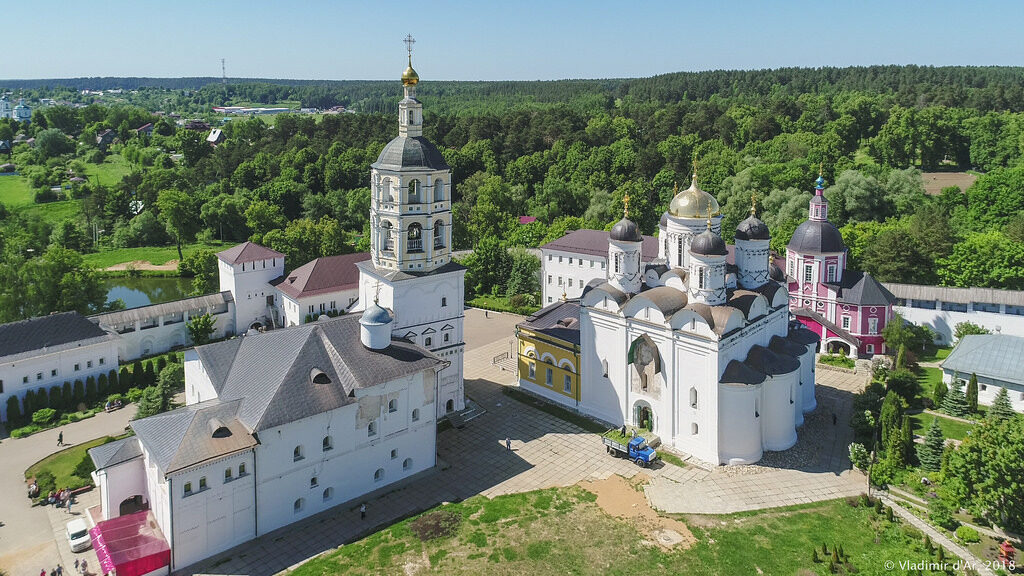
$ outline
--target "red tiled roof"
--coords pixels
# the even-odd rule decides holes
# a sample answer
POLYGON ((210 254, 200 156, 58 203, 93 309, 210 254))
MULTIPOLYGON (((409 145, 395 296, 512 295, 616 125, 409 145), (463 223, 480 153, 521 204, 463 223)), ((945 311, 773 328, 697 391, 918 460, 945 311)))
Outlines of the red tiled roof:
POLYGON ((370 259, 370 253, 354 253, 318 258, 298 268, 279 280, 276 286, 281 292, 294 298, 299 298, 351 289, 358 285, 359 271, 356 264, 370 259))
POLYGON ((251 242, 246 242, 233 247, 218 253, 217 255, 220 260, 232 265, 242 263, 275 258, 284 258, 284 254, 251 242))

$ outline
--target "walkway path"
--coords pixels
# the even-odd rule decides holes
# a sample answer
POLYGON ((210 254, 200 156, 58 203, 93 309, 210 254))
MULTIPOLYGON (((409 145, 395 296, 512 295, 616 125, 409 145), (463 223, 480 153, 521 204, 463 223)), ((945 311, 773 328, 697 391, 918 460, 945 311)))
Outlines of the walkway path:
MULTIPOLYGON (((983 562, 970 552, 946 536, 938 530, 903 507, 898 502, 885 495, 881 495, 882 500, 893 509, 894 513, 919 530, 929 536, 932 542, 945 548, 967 563, 981 576, 995 576, 994 572, 987 567, 983 562)), ((951 565, 956 561, 947 560, 951 565)))
MULTIPOLYGON (((56 445, 58 434, 63 432, 65 442, 73 444, 123 432, 135 410, 134 405, 111 413, 100 413, 91 418, 49 430, 21 439, 5 438, 0 443, 0 492, 3 504, 0 514, 0 565, 10 576, 38 574, 43 567, 48 571, 61 562, 66 569, 74 564, 62 555, 55 539, 55 530, 50 520, 48 507, 33 507, 26 495, 24 472, 29 466, 49 455, 63 449, 56 445)), ((80 504, 73 508, 77 518, 85 510, 80 504)))

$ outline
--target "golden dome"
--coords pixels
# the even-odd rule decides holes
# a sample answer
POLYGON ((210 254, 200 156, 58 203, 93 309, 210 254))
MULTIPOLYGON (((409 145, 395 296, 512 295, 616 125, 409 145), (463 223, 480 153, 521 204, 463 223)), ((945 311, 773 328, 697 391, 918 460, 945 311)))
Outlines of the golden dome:
POLYGON ((404 86, 413 86, 417 85, 419 80, 419 76, 413 68, 411 64, 411 54, 409 57, 409 64, 402 76, 402 82, 404 86))
POLYGON ((681 218, 707 218, 710 210, 710 216, 721 216, 720 207, 716 199, 710 194, 700 189, 697 184, 697 177, 694 173, 690 188, 677 193, 671 201, 668 210, 670 215, 681 218))

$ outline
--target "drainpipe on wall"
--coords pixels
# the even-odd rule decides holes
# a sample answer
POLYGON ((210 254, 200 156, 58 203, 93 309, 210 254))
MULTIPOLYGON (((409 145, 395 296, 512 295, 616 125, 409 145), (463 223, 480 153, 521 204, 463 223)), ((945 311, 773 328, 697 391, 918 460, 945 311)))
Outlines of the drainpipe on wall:
POLYGON ((174 539, 173 516, 173 512, 174 508, 173 503, 173 482, 171 478, 167 478, 169 502, 169 524, 171 555, 171 561, 170 570, 172 573, 175 569, 175 552, 174 539))
POLYGON ((256 455, 255 446, 252 450, 253 458, 254 498, 254 538, 259 537, 258 524, 258 489, 256 455))

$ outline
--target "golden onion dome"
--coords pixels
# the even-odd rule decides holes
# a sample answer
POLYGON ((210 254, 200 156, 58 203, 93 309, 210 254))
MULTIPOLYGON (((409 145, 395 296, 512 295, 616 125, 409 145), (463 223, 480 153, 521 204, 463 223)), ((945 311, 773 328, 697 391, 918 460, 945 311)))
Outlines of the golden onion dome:
POLYGON ((402 82, 404 86, 413 86, 417 85, 419 80, 419 76, 413 68, 411 64, 411 54, 409 57, 409 62, 408 66, 404 72, 402 76, 402 82))
POLYGON ((710 212, 711 216, 720 216, 721 212, 719 204, 711 194, 702 190, 698 187, 696 174, 694 174, 689 188, 675 194, 669 205, 669 214, 675 217, 684 218, 706 218, 710 212))

